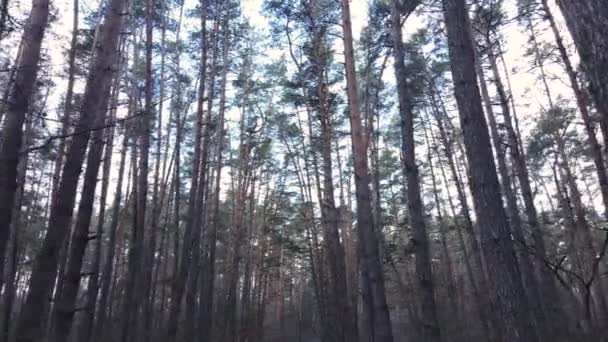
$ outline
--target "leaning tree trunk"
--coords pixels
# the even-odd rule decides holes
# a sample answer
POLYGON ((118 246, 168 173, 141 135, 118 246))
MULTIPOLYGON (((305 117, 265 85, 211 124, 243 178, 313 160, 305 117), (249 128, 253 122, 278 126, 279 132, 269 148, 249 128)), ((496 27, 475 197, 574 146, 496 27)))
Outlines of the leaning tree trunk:
MULTIPOLYGON (((597 139, 594 122, 589 112, 589 105, 587 96, 579 84, 577 74, 573 66, 554 18, 552 14, 547 0, 542 0, 542 6, 544 11, 545 17, 549 22, 563 65, 570 81, 570 85, 574 93, 584 124, 593 159, 596 169, 604 206, 605 214, 608 215, 608 178, 601 147, 597 139)), ((603 138, 608 139, 608 135, 603 138)))
POLYGON ((70 333, 72 325, 73 318, 76 312, 75 306, 78 292, 80 287, 81 273, 85 251, 89 241, 89 228, 93 212, 93 206, 97 184, 97 180, 104 144, 104 130, 98 130, 94 132, 88 152, 86 171, 84 176, 80 199, 78 207, 76 223, 72 235, 69 251, 65 280, 56 307, 56 314, 53 316, 51 342, 59 342, 66 341, 70 333))
POLYGON ((497 295, 497 302, 502 322, 502 333, 504 340, 512 342, 528 342, 537 340, 530 322, 526 321, 526 313, 525 292, 523 288, 504 207, 490 143, 487 124, 484 116, 475 67, 475 52, 471 38, 471 30, 465 0, 444 0, 444 9, 455 94, 460 116, 469 167, 471 174, 471 185, 479 227, 481 240, 481 248, 486 260, 490 281, 497 295))
POLYGON ((76 191, 81 170, 92 129, 103 123, 103 105, 109 95, 111 81, 114 74, 114 67, 117 55, 118 38, 121 30, 125 0, 112 0, 107 12, 101 34, 100 40, 96 46, 97 50, 86 85, 80 117, 67 152, 61 179, 57 193, 52 202, 47 233, 40 251, 36 258, 35 264, 29 283, 29 290, 17 324, 17 342, 37 342, 43 335, 46 312, 45 307, 52 288, 59 257, 59 252, 68 232, 76 196, 76 191))
MULTIPOLYGON (((88 284, 87 285, 84 316, 78 327, 76 340, 80 342, 88 342, 91 337, 99 288, 100 271, 103 240, 103 229, 105 221, 106 206, 112 161, 113 144, 116 127, 113 126, 108 128, 104 137, 105 143, 103 162, 101 192, 99 202, 99 209, 95 232, 95 243, 88 284)), ((116 121, 116 116, 120 81, 120 77, 117 75, 113 86, 112 103, 109 109, 112 113, 108 120, 116 121)))
POLYGON ((519 267, 522 277, 524 288, 527 294, 526 299, 531 310, 531 314, 529 318, 533 319, 537 329, 536 331, 539 337, 544 335, 544 328, 546 324, 546 320, 540 300, 540 295, 530 254, 526 251, 527 245, 523 230, 523 226, 517 202, 517 198, 512 183, 507 164, 505 145, 502 140, 498 128, 483 69, 482 69, 480 57, 477 56, 475 64, 479 79, 482 101, 484 104, 490 129, 492 142, 496 153, 496 158, 498 165, 498 174, 502 183, 501 188, 505 198, 507 207, 507 214, 511 230, 516 246, 517 257, 519 262, 519 267))
POLYGON ((128 145, 129 137, 126 129, 121 148, 118 172, 118 178, 116 185, 110 218, 110 223, 108 229, 108 246, 105 257, 103 269, 100 276, 100 287, 99 300, 93 337, 93 342, 97 342, 101 340, 100 336, 103 334, 106 318, 110 309, 109 296, 111 282, 114 266, 114 257, 116 253, 116 247, 117 231, 119 223, 120 205, 122 197, 122 188, 125 170, 126 156, 128 145))
MULTIPOLYGON (((28 166, 30 159, 30 155, 25 155, 19 162, 17 173, 17 178, 19 186, 13 206, 13 213, 11 227, 10 241, 11 243, 9 257, 7 261, 6 280, 4 288, 4 298, 2 312, 0 312, 2 319, 0 326, 2 330, 0 333, 0 341, 9 341, 11 329, 11 318, 17 293, 15 291, 18 284, 15 282, 20 250, 19 244, 20 236, 19 227, 23 222, 22 218, 28 218, 22 214, 22 205, 24 201, 25 189, 24 185, 26 179, 28 166)), ((31 113, 27 117, 23 139, 25 147, 29 146, 33 137, 31 133, 33 125, 31 113)))
POLYGON ((564 313, 556 284, 550 269, 544 264, 548 257, 542 230, 538 219, 538 214, 534 203, 532 189, 530 182, 529 174, 524 155, 520 149, 521 144, 515 128, 513 126, 508 97, 504 88, 497 65, 496 56, 490 54, 489 58, 502 110, 510 154, 513 161, 523 200, 527 219, 533 242, 532 251, 536 257, 540 259, 538 293, 543 295, 540 298, 545 310, 543 317, 546 326, 544 332, 547 336, 566 337, 564 313))
MULTIPOLYGON (((448 237, 449 233, 447 223, 444 217, 442 206, 442 199, 440 199, 440 192, 438 180, 436 176, 432 150, 437 147, 431 144, 425 123, 422 127, 424 134, 425 142, 427 146, 428 164, 431 178, 432 190, 439 227, 440 240, 442 252, 443 262, 445 265, 445 279, 449 306, 448 317, 459 317, 460 310, 457 302, 461 297, 456 284, 453 267, 453 262, 448 245, 448 237)), ((448 334, 448 336, 453 336, 454 340, 458 340, 461 333, 459 328, 461 324, 461 319, 453 319, 454 323, 448 325, 453 329, 448 334)), ((471 338, 465 334, 461 335, 471 338)))
MULTIPOLYGON (((41 47, 49 16, 49 0, 33 0, 32 8, 23 34, 21 52, 17 65, 14 81, 9 85, 10 89, 6 117, 0 136, 3 140, 0 144, 0 209, 0 258, 0 271, 3 271, 3 266, 5 262, 6 246, 9 239, 13 204, 17 188, 17 172, 20 156, 20 150, 22 146, 23 125, 29 106, 31 97, 36 90, 36 83, 41 52, 41 47)), ((0 274, 0 288, 2 285, 2 278, 0 274)))
POLYGON ((559 0, 557 2, 562 12, 579 54, 582 68, 590 84, 590 92, 600 116, 600 126, 606 143, 608 139, 608 38, 605 34, 608 30, 608 2, 601 0, 559 0))

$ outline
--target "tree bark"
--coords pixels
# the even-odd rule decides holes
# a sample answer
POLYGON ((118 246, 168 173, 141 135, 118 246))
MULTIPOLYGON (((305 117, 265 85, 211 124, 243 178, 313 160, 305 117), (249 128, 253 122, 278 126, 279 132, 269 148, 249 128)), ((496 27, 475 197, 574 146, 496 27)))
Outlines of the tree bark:
POLYGON ((608 31, 608 3, 602 0, 560 0, 556 2, 561 10, 579 54, 582 68, 590 84, 590 92, 600 116, 600 125, 605 144, 608 140, 608 39, 604 33, 608 31))
MULTIPOLYGON (((527 244, 517 202, 517 197, 511 181, 507 164, 505 143, 503 142, 496 122, 496 118, 490 97, 484 72, 481 65, 480 55, 476 57, 475 62, 480 84, 481 97, 485 107, 497 161, 498 163, 498 173, 502 182, 502 191, 506 200, 507 208, 507 214, 514 241, 517 258, 519 262, 519 269, 521 273, 524 289, 527 295, 526 299, 528 307, 532 310, 529 319, 533 319, 536 327, 536 332, 539 337, 543 336, 545 332, 546 318, 544 314, 534 270, 530 257, 530 253, 526 252, 527 244)), ((492 59, 493 55, 488 58, 492 59)))
POLYGON ((484 116, 475 67, 475 52, 471 38, 471 30, 465 0, 444 0, 444 9, 455 94, 460 116, 469 167, 471 174, 471 184, 481 239, 481 248, 486 260, 490 280, 497 297, 499 316, 502 321, 502 335, 504 340, 512 342, 528 342, 537 340, 532 327, 526 320, 527 307, 524 298, 525 294, 522 284, 505 211, 503 205, 495 164, 493 159, 487 125, 484 116))
POLYGON ((414 247, 415 263, 415 269, 417 277, 417 288, 420 298, 421 308, 422 340, 432 342, 441 342, 441 336, 434 294, 434 287, 428 236, 424 213, 424 205, 422 200, 418 167, 416 163, 413 113, 408 97, 408 87, 404 60, 405 56, 401 30, 401 19, 398 0, 391 0, 391 31, 393 46, 395 76, 397 81, 397 87, 399 106, 401 134, 402 138, 401 147, 403 162, 402 172, 407 184, 407 201, 409 217, 413 231, 412 243, 414 247))
POLYGON ((223 26, 222 58, 223 64, 221 79, 221 85, 218 115, 218 125, 216 146, 215 187, 213 192, 211 212, 207 246, 203 269, 206 273, 203 279, 201 295, 201 301, 204 305, 201 311, 201 322, 202 340, 206 342, 211 342, 213 337, 213 325, 214 319, 213 315, 215 284, 214 286, 216 272, 215 267, 217 234, 219 225, 220 215, 219 211, 221 184, 221 178, 223 163, 222 153, 224 149, 225 123, 224 117, 226 109, 226 99, 227 77, 229 66, 228 52, 229 34, 228 15, 223 26))
POLYGON ((29 283, 29 291, 18 322, 17 331, 17 342, 35 342, 42 336, 44 329, 45 305, 53 285, 53 279, 57 266, 59 255, 59 251, 67 233, 73 210, 78 181, 86 150, 91 133, 91 129, 103 123, 104 100, 109 96, 110 85, 114 72, 113 66, 116 62, 118 39, 121 28, 124 0, 112 0, 110 7, 107 12, 100 39, 85 89, 80 117, 66 155, 62 176, 57 193, 52 202, 47 233, 40 251, 36 258, 36 262, 29 283))
POLYGON ((178 330, 178 319, 180 314, 182 302, 192 258, 192 251, 198 247, 198 238, 195 234, 194 229, 198 224, 200 216, 194 212, 202 207, 200 200, 203 197, 199 195, 199 174, 201 165, 201 145, 204 122, 204 116, 203 105, 206 79, 207 57, 206 19, 207 11, 207 3, 203 0, 201 0, 201 10, 203 11, 201 15, 201 54, 196 127, 195 130, 194 155, 192 163, 192 176, 187 211, 187 219, 183 239, 182 252, 173 282, 169 315, 169 320, 167 324, 167 339, 172 340, 176 338, 178 330))
POLYGON ((341 0, 344 49, 348 104, 350 116, 351 139, 353 154, 357 207, 357 216, 359 240, 363 254, 363 261, 366 265, 371 292, 373 307, 374 327, 374 341, 381 342, 392 342, 393 338, 390 317, 387 304, 382 267, 378 246, 378 238, 375 225, 373 221, 373 212, 371 204, 370 176, 368 168, 366 148, 363 133, 359 104, 353 44, 350 9, 349 0, 341 0))
MULTIPOLYGON (((13 203, 18 186, 17 181, 17 173, 23 140, 23 124, 30 105, 30 99, 36 91, 36 83, 41 52, 41 47, 49 16, 49 0, 34 0, 27 23, 24 29, 21 45, 21 49, 14 80, 9 86, 8 105, 6 109, 6 116, 1 134, 2 140, 0 147, 0 208, 4 208, 0 213, 0 266, 0 273, 4 269, 7 241, 9 240, 13 203)), ((0 288, 4 277, 0 274, 0 288)))

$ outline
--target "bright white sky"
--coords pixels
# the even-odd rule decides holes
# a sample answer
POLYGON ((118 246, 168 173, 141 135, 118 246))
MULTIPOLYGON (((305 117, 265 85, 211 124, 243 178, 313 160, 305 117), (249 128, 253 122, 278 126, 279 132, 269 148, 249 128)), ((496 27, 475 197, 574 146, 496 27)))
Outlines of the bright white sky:
MULTIPOLYGON (((504 30, 505 37, 508 44, 504 47, 506 51, 505 59, 510 69, 509 76, 513 86, 513 94, 516 101, 524 135, 528 132, 533 123, 532 119, 540 109, 546 106, 547 100, 537 79, 537 73, 530 71, 529 61, 523 55, 527 36, 516 22, 511 22, 504 30)), ((63 50, 68 45, 72 24, 72 0, 54 0, 57 18, 45 40, 50 53, 52 69, 51 74, 55 75, 55 82, 59 85, 63 83, 62 70, 65 65, 63 50)), ((242 7, 243 13, 256 27, 265 32, 268 27, 267 21, 262 12, 262 5, 264 0, 242 0, 242 7)), ((358 38, 367 16, 367 0, 352 0, 351 5, 353 28, 355 39, 358 38)), ((560 95, 571 97, 571 92, 565 81, 565 76, 559 66, 551 65, 547 67, 548 74, 560 76, 550 82, 554 98, 560 95)), ((99 7, 99 0, 80 0, 81 18, 99 7)), ((423 18, 412 16, 406 23, 404 30, 407 39, 408 32, 413 32, 423 24, 423 18)), ((60 97, 65 91, 63 87, 58 86, 49 101, 49 108, 57 108, 60 97)), ((30 0, 18 0, 13 3, 17 10, 25 14, 30 8, 30 0)), ((507 14, 511 17, 515 14, 515 0, 505 1, 507 14)), ((385 75, 385 80, 394 85, 394 80, 392 68, 387 68, 385 75)), ((341 59, 341 40, 336 40, 336 50, 339 55, 337 59, 341 59)), ((267 51, 268 56, 275 57, 281 56, 282 51, 267 51)), ((186 8, 193 8, 198 0, 186 0, 186 8)), ((560 23, 562 22, 558 10, 554 7, 554 12, 560 23)), ((193 27, 197 23, 186 23, 186 27, 193 27)), ((562 29, 564 36, 568 39, 567 30, 562 29)), ((550 40, 550 36, 540 37, 550 40)))
MULTIPOLYGON (((535 113, 546 104, 546 100, 535 73, 530 72, 529 61, 523 55, 527 37, 521 30, 517 23, 513 22, 507 26, 504 32, 508 44, 506 48, 506 61, 510 69, 514 95, 518 105, 522 108, 519 113, 525 123, 531 112, 535 113)), ((51 73, 58 76, 56 82, 61 83, 60 74, 65 62, 62 51, 68 43, 72 24, 72 0, 55 0, 54 5, 56 9, 57 21, 51 28, 50 33, 46 38, 54 69, 51 73), (52 41, 50 47, 48 41, 52 41)), ((264 0, 243 0, 242 5, 243 13, 251 22, 265 32, 268 26, 266 19, 262 13, 262 5, 264 0)), ((356 40, 359 36, 360 32, 365 23, 367 14, 367 0, 352 0, 351 5, 353 29, 356 40)), ((81 18, 86 14, 98 8, 99 0, 80 0, 81 18)), ((555 80, 550 84, 555 96, 561 94, 565 96, 571 96, 568 88, 563 81, 555 80)), ((415 16, 408 19, 404 29, 407 40, 407 32, 413 32, 424 23, 421 18, 415 16)), ((23 14, 30 10, 30 1, 25 0, 15 1, 15 5, 23 14)), ((561 68, 557 66, 549 66, 548 70, 550 74, 558 75, 565 80, 561 68)), ((506 1, 507 12, 512 16, 515 12, 515 1, 506 1)), ((392 71, 388 68, 385 76, 390 83, 394 83, 392 71)), ((191 8, 195 6, 197 0, 186 0, 187 7, 191 8)), ((273 51, 269 55, 280 56, 281 51, 273 51)), ((341 46, 341 42, 337 40, 336 44, 341 46)), ((341 48, 335 48, 339 54, 341 48)), ((64 92, 63 88, 57 91, 64 92)), ((554 13, 558 14, 557 8, 554 13)), ((565 34, 567 30, 562 30, 565 34)))

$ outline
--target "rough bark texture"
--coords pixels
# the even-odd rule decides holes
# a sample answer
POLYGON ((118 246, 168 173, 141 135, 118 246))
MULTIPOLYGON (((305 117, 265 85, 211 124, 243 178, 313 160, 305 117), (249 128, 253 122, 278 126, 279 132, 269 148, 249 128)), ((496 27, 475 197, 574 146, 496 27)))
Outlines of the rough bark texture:
POLYGON ((75 199, 78 181, 91 133, 91 129, 103 123, 104 100, 109 96, 110 86, 117 54, 118 37, 121 27, 124 0, 112 0, 106 16, 92 67, 87 80, 80 117, 67 152, 61 179, 57 193, 52 202, 47 234, 36 260, 29 284, 29 291, 18 322, 17 331, 17 341, 22 342, 38 341, 43 332, 46 302, 52 288, 60 250, 70 225, 75 199))
POLYGON ((100 167, 103 148, 103 130, 98 130, 93 133, 87 159, 87 165, 83 181, 83 186, 81 192, 81 197, 79 202, 75 227, 73 232, 69 250, 68 262, 66 270, 66 277, 57 305, 56 315, 54 316, 52 341, 57 342, 65 341, 69 335, 74 315, 76 311, 75 307, 77 294, 80 286, 81 272, 85 250, 89 241, 89 228, 91 221, 97 183, 98 172, 100 167))
MULTIPOLYGON (((526 300, 531 311, 528 319, 533 319, 538 329, 539 336, 543 334, 542 330, 546 324, 546 320, 540 300, 540 296, 533 266, 530 257, 530 253, 526 250, 527 244, 524 234, 522 221, 519 212, 515 190, 512 183, 506 157, 506 145, 503 141, 499 130, 489 93, 483 69, 482 68, 480 58, 476 58, 476 70, 478 74, 480 83, 481 97, 485 107, 497 161, 498 163, 498 174, 502 183, 501 189, 506 201, 507 207, 507 214, 517 253, 517 257, 525 291, 527 295, 526 300)), ((490 55, 490 60, 494 57, 490 55)))
MULTIPOLYGON (((31 97, 36 91, 35 85, 38 73, 38 67, 41 51, 41 46, 49 16, 49 0, 34 0, 28 21, 25 27, 21 44, 21 49, 14 80, 10 86, 6 116, 0 137, 0 192, 0 227, 0 266, 1 273, 5 262, 6 247, 10 232, 13 203, 18 186, 17 181, 17 172, 20 156, 20 150, 22 145, 23 125, 29 106, 31 97)), ((2 275, 0 275, 0 288, 2 285, 2 275)))
POLYGON ((462 126, 468 163, 471 174, 471 184, 481 239, 481 248, 484 255, 492 287, 495 291, 502 324, 502 336, 505 341, 524 342, 536 341, 530 322, 526 322, 526 305, 524 299, 525 293, 522 285, 505 212, 502 201, 495 163, 492 154, 487 124, 484 116, 475 68, 475 51, 472 43, 467 8, 464 0, 444 0, 444 9, 455 92, 462 126))

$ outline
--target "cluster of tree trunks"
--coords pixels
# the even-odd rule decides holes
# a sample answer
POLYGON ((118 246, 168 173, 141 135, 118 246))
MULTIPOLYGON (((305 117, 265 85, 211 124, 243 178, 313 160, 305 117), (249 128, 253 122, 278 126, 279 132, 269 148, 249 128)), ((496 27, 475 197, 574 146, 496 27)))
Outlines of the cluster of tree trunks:
MULTIPOLYGON (((239 2, 231 0, 201 0, 191 14, 185 2, 109 0, 96 13, 98 22, 83 28, 79 0, 74 0, 72 31, 66 57, 65 89, 53 126, 59 134, 45 138, 49 94, 58 88, 43 71, 53 36, 48 33, 53 10, 49 0, 34 0, 19 41, 2 79, 0 151, 0 342, 204 341, 241 342, 319 339, 324 342, 421 340, 431 342, 601 340, 607 331, 608 307, 606 268, 608 204, 608 175, 605 162, 608 130, 608 4, 600 0, 557 0, 580 59, 580 75, 549 0, 518 1, 519 15, 548 104, 539 115, 529 142, 522 133, 503 49, 504 12, 485 1, 441 0, 445 38, 421 31, 404 40, 404 22, 426 3, 414 0, 371 1, 360 40, 354 40, 350 0, 266 1, 264 7, 275 39, 285 44, 288 56, 261 66, 263 39, 242 15, 239 2), (570 111, 554 93, 537 23, 544 24, 574 97, 575 110, 570 111), (383 77, 388 62, 393 62, 398 129, 393 132, 380 124, 391 107, 383 77), (573 112, 579 113, 586 145, 575 141, 579 130, 568 127, 573 112), (603 212, 597 216, 594 200, 594 188, 600 192, 603 212), (194 31, 184 22, 189 14, 197 19, 194 31), (593 181, 578 175, 590 166, 593 181), (458 114, 459 124, 452 123, 451 108, 458 114), (553 184, 545 184, 548 163, 553 184), (572 156, 584 150, 588 159, 572 156), (541 187, 549 199, 540 200, 541 187)), ((0 1, 0 45, 14 36, 8 0, 0 1)))

